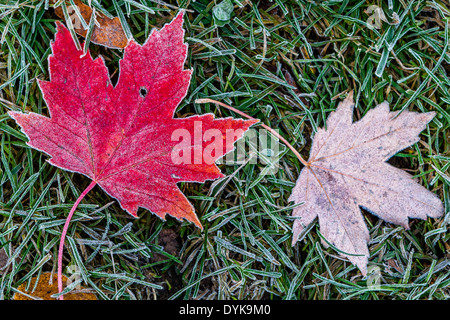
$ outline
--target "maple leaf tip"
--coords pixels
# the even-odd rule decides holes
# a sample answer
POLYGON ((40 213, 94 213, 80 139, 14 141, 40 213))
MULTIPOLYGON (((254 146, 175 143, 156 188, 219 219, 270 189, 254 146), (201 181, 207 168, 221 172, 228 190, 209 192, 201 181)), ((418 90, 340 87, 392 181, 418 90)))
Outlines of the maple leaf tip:
POLYGON ((354 92, 352 89, 348 94, 344 101, 352 103, 354 103, 354 92))
MULTIPOLYGON (((8 115, 17 122, 18 119, 16 119, 22 115, 26 115, 21 112, 10 110, 9 112, 8 110, 8 115)), ((19 124, 20 126, 20 123, 19 124)))
POLYGON ((300 236, 303 232, 305 230, 304 226, 296 226, 296 222, 298 221, 297 219, 294 223, 293 232, 292 237, 291 246, 294 247, 296 243, 300 241, 300 236))
POLYGON ((55 21, 55 23, 57 31, 56 35, 57 37, 58 33, 68 31, 67 27, 60 21, 55 21))
POLYGON ((424 114, 424 115, 426 123, 428 123, 436 116, 436 112, 435 111, 431 111, 424 114))
POLYGON ((175 20, 179 19, 183 20, 185 12, 185 10, 180 10, 180 11, 176 16, 174 19, 175 20))
POLYGON ((291 244, 292 247, 296 244, 298 240, 296 236, 294 235, 292 239, 291 244))
POLYGON ((201 231, 203 231, 203 227, 201 223, 197 218, 196 221, 193 221, 194 225, 198 227, 201 231))
POLYGON ((166 26, 183 29, 183 36, 184 34, 184 30, 182 26, 184 22, 184 10, 181 10, 171 21, 163 26, 164 27, 160 29, 160 31, 164 29, 166 26))

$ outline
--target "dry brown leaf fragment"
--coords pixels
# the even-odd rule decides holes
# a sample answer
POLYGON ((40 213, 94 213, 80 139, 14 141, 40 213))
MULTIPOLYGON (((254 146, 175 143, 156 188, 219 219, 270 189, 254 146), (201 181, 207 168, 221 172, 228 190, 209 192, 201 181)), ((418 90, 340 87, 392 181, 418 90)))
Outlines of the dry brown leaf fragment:
MULTIPOLYGON (((34 291, 33 292, 37 278, 36 276, 31 279, 31 283, 29 287, 29 291, 26 290, 27 282, 22 283, 17 289, 17 290, 25 293, 39 300, 55 300, 57 299, 50 297, 54 294, 58 294, 57 273, 53 274, 50 272, 45 272, 40 275, 38 282, 34 291)), ((97 300, 96 295, 92 293, 88 292, 84 288, 80 288, 68 293, 63 296, 67 300, 97 300)), ((35 300, 25 295, 18 292, 14 295, 13 300, 35 300)), ((67 284, 68 278, 63 275, 63 280, 65 286, 67 284)))
MULTIPOLYGON (((100 13, 98 13, 96 17, 97 23, 94 28, 91 38, 91 42, 111 48, 116 48, 121 49, 126 47, 128 40, 118 17, 110 18, 100 13)), ((82 23, 76 23, 78 20, 75 9, 70 6, 70 2, 66 1, 70 11, 69 13, 73 24, 75 23, 74 28, 75 32, 85 38, 88 30, 83 28, 82 23)), ((86 23, 89 23, 93 10, 93 9, 79 0, 74 0, 74 3, 82 16, 86 23)), ((64 19, 64 15, 61 6, 55 8, 56 15, 62 19, 64 19)))
POLYGON ((406 172, 385 162, 398 152, 419 141, 419 133, 426 128, 426 124, 435 116, 435 112, 421 113, 406 111, 401 113, 389 111, 388 102, 383 102, 370 111, 358 122, 352 122, 354 104, 352 92, 347 97, 327 119, 326 129, 320 128, 314 136, 308 164, 301 172, 289 200, 300 205, 293 209, 293 216, 297 217, 293 227, 293 245, 297 242, 304 229, 318 217, 320 232, 328 242, 360 269, 363 274, 367 274, 369 232, 363 218, 360 207, 364 208, 385 221, 403 226, 408 230, 408 218, 426 219, 427 216, 436 218, 442 215, 444 211, 443 203, 436 195, 419 184, 406 172))

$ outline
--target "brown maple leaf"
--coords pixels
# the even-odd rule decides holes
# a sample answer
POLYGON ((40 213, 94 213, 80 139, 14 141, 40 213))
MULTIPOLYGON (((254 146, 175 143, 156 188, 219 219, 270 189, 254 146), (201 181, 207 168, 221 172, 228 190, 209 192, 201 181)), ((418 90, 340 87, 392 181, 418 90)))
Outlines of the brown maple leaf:
POLYGON ((321 233, 328 243, 334 247, 360 269, 363 274, 367 274, 369 233, 359 207, 362 207, 388 222, 400 225, 408 229, 408 218, 440 217, 444 211, 442 202, 436 195, 419 184, 406 172, 385 162, 399 151, 419 141, 419 133, 426 128, 426 124, 434 117, 435 112, 419 113, 405 111, 401 113, 389 111, 388 103, 384 102, 368 112, 360 121, 352 122, 354 102, 352 92, 327 119, 326 129, 319 129, 315 135, 309 159, 305 167, 301 172, 289 200, 301 204, 293 210, 293 216, 298 217, 294 222, 293 233, 293 245, 297 242, 304 229, 318 217, 321 233))
MULTIPOLYGON (((69 12, 68 13, 74 27, 75 32, 83 37, 86 37, 88 30, 83 27, 77 15, 75 10, 78 10, 79 14, 82 16, 86 23, 90 23, 89 22, 93 13, 97 15, 95 18, 97 23, 94 27, 90 41, 97 44, 110 48, 116 48, 121 49, 126 47, 128 43, 128 40, 119 18, 117 17, 110 18, 99 12, 96 14, 92 8, 79 0, 74 0, 73 2, 74 6, 72 6, 70 1, 66 1, 66 5, 69 12)), ((55 13, 59 18, 64 19, 64 15, 62 6, 55 7, 55 13)), ((53 4, 58 2, 53 0, 53 4)))

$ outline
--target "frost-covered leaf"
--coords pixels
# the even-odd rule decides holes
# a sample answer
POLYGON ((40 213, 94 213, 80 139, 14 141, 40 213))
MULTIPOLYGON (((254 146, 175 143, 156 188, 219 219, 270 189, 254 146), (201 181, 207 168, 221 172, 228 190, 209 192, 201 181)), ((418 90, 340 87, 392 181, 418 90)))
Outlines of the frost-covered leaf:
POLYGON ((120 62, 120 76, 116 86, 112 85, 105 63, 101 57, 93 60, 89 53, 85 55, 75 47, 69 31, 60 23, 49 61, 51 82, 39 81, 51 118, 35 113, 9 112, 29 138, 28 145, 49 154, 51 164, 63 169, 80 173, 90 178, 110 195, 119 201, 123 209, 136 217, 138 207, 146 208, 162 218, 167 214, 179 219, 184 218, 202 227, 192 206, 176 185, 181 181, 200 182, 224 177, 214 161, 233 149, 233 144, 255 121, 235 120, 231 118, 215 119, 213 114, 197 115, 185 118, 173 118, 174 112, 188 90, 192 70, 183 70, 187 52, 187 45, 183 43, 184 31, 182 27, 184 13, 180 13, 174 20, 159 31, 154 30, 144 45, 139 45, 132 39, 125 49, 124 57, 120 62), (191 161, 173 161, 174 150, 180 145, 180 136, 187 147, 183 152, 193 155, 191 161), (215 138, 214 142, 220 142, 209 155, 210 160, 205 161, 205 149, 211 146, 210 138, 215 138), (230 131, 236 134, 230 138, 226 135, 230 131))
POLYGON ((419 133, 426 128, 426 124, 434 117, 435 112, 419 113, 405 111, 401 113, 391 112, 386 101, 370 111, 359 121, 353 122, 353 97, 351 93, 327 119, 326 129, 319 129, 314 138, 308 164, 301 172, 289 200, 301 204, 293 210, 293 216, 298 217, 294 222, 293 233, 293 244, 297 241, 303 230, 318 217, 321 235, 331 244, 360 269, 366 275, 369 252, 367 245, 370 236, 359 207, 364 208, 385 221, 403 226, 408 230, 408 218, 440 217, 444 210, 441 200, 434 194, 419 184, 406 172, 385 162, 399 151, 419 141, 419 133))

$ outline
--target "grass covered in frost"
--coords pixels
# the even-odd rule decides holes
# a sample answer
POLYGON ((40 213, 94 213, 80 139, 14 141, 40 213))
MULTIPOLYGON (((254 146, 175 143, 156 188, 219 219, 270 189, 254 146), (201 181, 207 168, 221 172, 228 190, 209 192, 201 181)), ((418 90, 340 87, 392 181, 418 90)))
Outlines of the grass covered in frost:
MULTIPOLYGON (((387 100, 393 110, 436 111, 437 115, 422 134, 420 142, 398 154, 390 162, 414 175, 420 183, 440 196, 445 203, 446 215, 440 219, 412 220, 410 230, 384 222, 364 211, 364 217, 371 235, 369 269, 379 276, 379 285, 371 287, 358 270, 331 248, 324 247, 317 223, 313 225, 303 241, 291 248, 292 206, 287 200, 301 169, 298 159, 286 147, 280 146, 280 168, 275 174, 262 175, 265 164, 221 165, 225 178, 204 184, 182 183, 180 187, 194 206, 204 227, 203 233, 191 224, 170 219, 163 221, 141 208, 140 219, 134 220, 111 198, 98 187, 93 189, 78 208, 69 229, 64 261, 67 276, 76 269, 82 279, 82 285, 96 292, 100 299, 446 299, 450 296, 449 194, 450 180, 450 66, 449 29, 450 5, 449 1, 312 1, 184 0, 165 2, 158 0, 91 0, 96 10, 120 18, 128 34, 142 44, 152 29, 170 21, 181 8, 186 9, 185 24, 189 53, 186 67, 194 69, 189 93, 177 110, 177 117, 211 112, 222 118, 234 114, 213 105, 195 104, 195 98, 212 98, 232 105, 276 129, 307 158, 312 135, 350 90, 354 90, 357 105, 354 119, 359 119, 378 103, 387 100), (366 23, 371 14, 367 11, 372 4, 380 5, 386 17, 379 29, 370 29, 366 23)), ((46 0, 4 1, 0 2, 0 247, 7 267, 0 271, 0 299, 10 299, 24 282, 32 291, 31 278, 46 272, 56 272, 57 246, 64 221, 74 201, 89 183, 88 178, 52 167, 45 161, 49 156, 25 146, 26 138, 7 114, 8 109, 47 113, 36 79, 48 80, 48 56, 55 29, 54 2, 46 0)), ((122 52, 89 43, 94 56, 103 55, 115 82, 122 52)))

